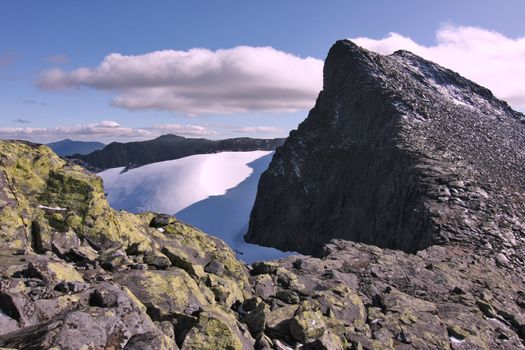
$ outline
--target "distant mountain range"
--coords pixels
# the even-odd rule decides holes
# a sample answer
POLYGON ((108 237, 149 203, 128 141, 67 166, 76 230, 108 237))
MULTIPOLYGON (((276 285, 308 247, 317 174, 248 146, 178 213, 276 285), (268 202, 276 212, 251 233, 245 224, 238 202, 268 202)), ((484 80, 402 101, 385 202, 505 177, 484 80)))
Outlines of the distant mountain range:
POLYGON ((76 141, 68 139, 67 139, 47 144, 54 152, 61 156, 70 156, 76 154, 88 154, 101 149, 106 145, 99 142, 94 142, 76 141))
POLYGON ((127 166, 127 167, 144 165, 161 161, 171 160, 197 154, 206 154, 227 151, 247 151, 262 150, 269 151, 273 150, 284 143, 285 139, 281 138, 273 139, 236 138, 221 140, 211 140, 200 138, 187 138, 175 135, 164 135, 152 140, 126 143, 113 142, 101 149, 88 154, 77 153, 69 157, 80 160, 84 165, 93 170, 101 170, 118 167, 127 166))

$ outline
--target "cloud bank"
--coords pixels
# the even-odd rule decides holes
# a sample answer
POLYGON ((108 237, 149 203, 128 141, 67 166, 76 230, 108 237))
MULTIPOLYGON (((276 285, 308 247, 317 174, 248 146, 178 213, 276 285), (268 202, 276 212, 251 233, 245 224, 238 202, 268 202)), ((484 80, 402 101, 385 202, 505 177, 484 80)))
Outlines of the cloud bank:
POLYGON ((385 38, 378 40, 367 38, 356 38, 352 39, 355 43, 368 49, 383 54, 390 54, 399 49, 408 50, 426 59, 430 60, 455 71, 468 78, 492 90, 496 96, 510 103, 514 108, 525 109, 525 36, 517 39, 509 38, 497 32, 475 27, 454 26, 448 25, 440 28, 436 34, 436 44, 429 46, 420 45, 410 38, 396 33, 391 33, 385 38))
POLYGON ((322 85, 322 61, 311 57, 303 58, 268 47, 255 47, 242 46, 234 48, 214 51, 198 48, 187 51, 163 50, 135 56, 127 56, 116 53, 106 56, 97 68, 81 68, 67 72, 61 69, 55 68, 42 72, 37 81, 39 87, 49 90, 59 90, 85 87, 116 92, 116 97, 112 100, 113 105, 131 110, 146 110, 151 109, 178 112, 189 115, 208 114, 226 114, 242 112, 276 111, 283 112, 294 111, 311 108, 322 85))
MULTIPOLYGON (((109 142, 116 141, 128 141, 152 139, 161 135, 168 134, 174 134, 187 137, 222 138, 230 133, 231 130, 227 130, 225 135, 223 131, 200 125, 163 124, 139 128, 126 127, 115 121, 100 121, 102 122, 80 125, 60 126, 48 128, 14 127, 8 127, 0 128, 0 139, 21 139, 35 142, 44 143, 61 140, 67 138, 76 140, 109 142)), ((254 127, 241 127, 235 130, 235 134, 260 135, 282 135, 283 131, 278 128, 266 126, 256 126, 254 127)), ((27 121, 19 119, 21 124, 27 121)))
MULTIPOLYGON (((322 61, 311 57, 303 58, 269 47, 238 46, 233 49, 212 50, 197 48, 186 51, 164 50, 133 56, 114 53, 106 56, 97 67, 90 68, 86 67, 68 71, 58 68, 43 71, 37 80, 37 86, 49 90, 70 90, 84 87, 111 92, 114 96, 112 105, 131 110, 158 110, 175 112, 187 115, 248 113, 259 112, 289 112, 308 109, 314 105, 316 96, 322 87, 322 61)), ((507 101, 516 108, 525 110, 525 37, 514 39, 493 31, 475 27, 449 26, 442 27, 436 32, 436 44, 426 46, 398 33, 390 33, 387 37, 377 40, 363 37, 350 39, 362 46, 383 54, 389 54, 399 49, 405 49, 456 71, 468 78, 491 89, 498 97, 507 101)))
POLYGON ((265 135, 274 135, 281 134, 284 132, 281 128, 269 126, 244 126, 246 127, 241 127, 236 129, 235 132, 240 134, 247 133, 251 133, 265 135))

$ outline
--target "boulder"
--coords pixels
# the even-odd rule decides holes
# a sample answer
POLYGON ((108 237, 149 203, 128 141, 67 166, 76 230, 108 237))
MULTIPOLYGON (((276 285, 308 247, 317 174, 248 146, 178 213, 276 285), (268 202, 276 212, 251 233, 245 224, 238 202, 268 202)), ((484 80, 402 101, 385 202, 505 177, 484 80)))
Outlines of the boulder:
POLYGON ((161 334, 153 332, 147 332, 149 333, 136 334, 131 337, 126 344, 123 349, 126 350, 177 350, 179 349, 173 340, 161 334))
POLYGON ((177 269, 167 271, 159 270, 150 270, 146 271, 134 270, 125 271, 116 276, 115 281, 129 288, 143 304, 147 306, 149 315, 155 320, 162 320, 185 315, 190 316, 204 307, 214 302, 214 297, 211 291, 202 290, 199 286, 184 270, 177 269))
POLYGON ((193 327, 187 335, 181 349, 184 350, 213 350, 217 349, 234 350, 242 350, 243 348, 242 342, 237 338, 232 330, 221 320, 212 316, 201 314, 199 317, 198 323, 193 327))
POLYGON ((118 270, 125 269, 132 264, 132 262, 123 250, 118 249, 116 250, 109 250, 105 251, 99 256, 97 260, 103 268, 110 271, 114 271, 118 270))
POLYGON ((81 246, 81 241, 76 234, 76 233, 71 230, 64 232, 58 232, 54 233, 51 237, 51 243, 52 251, 60 257, 65 258, 72 249, 77 249, 81 246))
POLYGON ((171 216, 164 214, 158 214, 151 219, 149 226, 151 227, 158 228, 162 228, 168 225, 169 223, 173 221, 173 219, 171 216))
POLYGON ((215 260, 213 260, 205 266, 204 270, 205 272, 214 274, 219 276, 223 274, 224 272, 224 265, 221 263, 215 260))
POLYGON ((316 339, 320 337, 324 334, 326 326, 322 313, 320 311, 306 310, 300 310, 291 320, 289 326, 290 332, 295 340, 303 344, 316 339))
POLYGON ((290 323, 294 316, 298 306, 284 306, 270 311, 265 313, 266 328, 265 333, 272 338, 280 339, 288 343, 293 343, 293 339, 290 330, 290 323))
POLYGON ((171 266, 171 263, 169 258, 165 255, 159 252, 151 252, 144 255, 144 262, 149 265, 162 270, 166 269, 171 266))

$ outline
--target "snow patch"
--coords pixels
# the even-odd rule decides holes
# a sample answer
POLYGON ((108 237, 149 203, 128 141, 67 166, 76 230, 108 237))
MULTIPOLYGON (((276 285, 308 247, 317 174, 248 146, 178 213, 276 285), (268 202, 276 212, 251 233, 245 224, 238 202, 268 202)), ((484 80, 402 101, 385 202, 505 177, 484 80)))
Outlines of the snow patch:
POLYGON ((106 170, 98 174, 103 180, 108 200, 113 207, 133 212, 153 211, 173 214, 197 202, 212 196, 224 195, 227 190, 234 187, 245 179, 251 174, 252 170, 247 164, 261 157, 272 153, 267 151, 254 151, 252 152, 224 152, 213 154, 196 155, 173 160, 154 163, 131 169, 122 173, 123 167, 106 170))
POLYGON ((212 154, 195 155, 179 159, 150 164, 123 172, 121 168, 109 169, 98 174, 102 178, 109 203, 116 209, 123 209, 134 213, 152 211, 174 215, 179 219, 225 241, 238 253, 238 257, 248 263, 258 260, 278 259, 291 254, 276 249, 245 243, 243 236, 247 231, 250 213, 254 203, 260 174, 269 166, 273 152, 269 151, 252 151, 250 152, 224 152, 212 154))
POLYGON ((453 336, 450 336, 449 339, 451 343, 459 344, 460 343, 464 343, 465 341, 464 339, 460 339, 453 336))
POLYGON ((41 209, 53 211, 67 211, 67 208, 63 208, 56 206, 58 207, 51 207, 42 205, 38 205, 38 208, 41 209))

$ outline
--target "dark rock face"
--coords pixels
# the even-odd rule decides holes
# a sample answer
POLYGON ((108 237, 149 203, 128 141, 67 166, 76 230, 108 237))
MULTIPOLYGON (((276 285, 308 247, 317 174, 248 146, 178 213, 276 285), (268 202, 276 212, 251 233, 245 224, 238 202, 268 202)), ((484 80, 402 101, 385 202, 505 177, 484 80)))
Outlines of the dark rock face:
POLYGON ((94 170, 99 170, 124 166, 139 166, 162 161, 176 159, 192 155, 231 151, 273 150, 284 143, 284 139, 265 139, 237 138, 214 141, 200 138, 187 138, 175 135, 164 135, 153 140, 124 143, 114 142, 101 149, 86 155, 80 154, 75 154, 69 158, 80 160, 84 165, 94 170))
POLYGON ((512 110, 506 103, 495 98, 490 91, 448 70, 405 51, 399 51, 389 56, 382 56, 363 49, 348 41, 339 41, 331 49, 324 67, 324 87, 308 117, 276 152, 269 168, 261 177, 246 239, 250 242, 305 253, 319 254, 322 246, 334 237, 412 252, 437 244, 458 243, 490 252, 502 252, 512 264, 523 265, 525 161, 525 116, 512 110))

